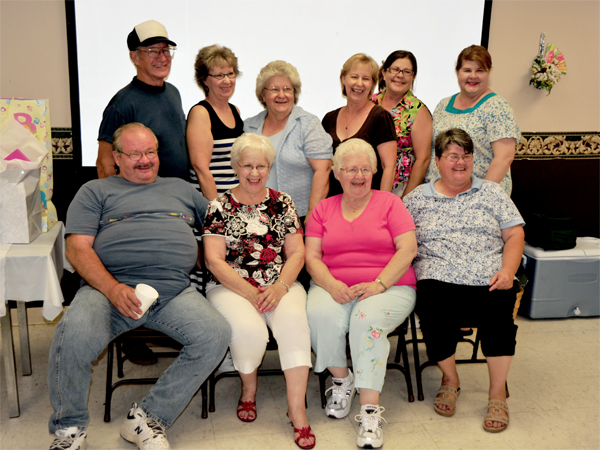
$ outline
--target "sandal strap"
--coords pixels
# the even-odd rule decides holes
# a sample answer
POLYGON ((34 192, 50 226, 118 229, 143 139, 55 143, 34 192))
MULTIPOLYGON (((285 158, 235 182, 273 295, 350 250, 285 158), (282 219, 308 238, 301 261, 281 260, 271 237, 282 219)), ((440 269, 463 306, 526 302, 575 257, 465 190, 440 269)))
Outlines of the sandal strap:
POLYGON ((256 406, 255 402, 251 401, 243 401, 245 402, 240 401, 238 404, 237 411, 240 412, 256 412, 256 406))
POLYGON ((492 408, 490 412, 488 412, 485 418, 485 422, 490 421, 499 422, 505 425, 509 425, 509 420, 508 413, 509 415, 508 406, 505 402, 495 399, 493 399, 488 401, 488 409, 492 408), (501 411, 505 411, 506 415, 501 414, 501 411))
POLYGON ((434 405, 442 405, 454 407, 460 392, 460 388, 455 388, 452 386, 446 385, 442 385, 438 391, 438 395, 443 394, 439 397, 435 396, 434 401, 434 405), (451 397, 453 394, 454 398, 451 397))

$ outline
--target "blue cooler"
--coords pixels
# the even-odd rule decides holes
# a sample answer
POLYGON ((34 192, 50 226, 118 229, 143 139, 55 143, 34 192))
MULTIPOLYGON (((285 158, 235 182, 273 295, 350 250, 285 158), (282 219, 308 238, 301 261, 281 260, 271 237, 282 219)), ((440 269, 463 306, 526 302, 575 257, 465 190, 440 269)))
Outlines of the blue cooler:
POLYGON ((519 312, 533 319, 600 316, 600 287, 599 283, 600 261, 600 239, 589 237, 579 237, 575 248, 567 250, 553 251, 547 251, 537 247, 532 247, 526 244, 524 251, 524 260, 525 272, 529 280, 522 298, 519 312))

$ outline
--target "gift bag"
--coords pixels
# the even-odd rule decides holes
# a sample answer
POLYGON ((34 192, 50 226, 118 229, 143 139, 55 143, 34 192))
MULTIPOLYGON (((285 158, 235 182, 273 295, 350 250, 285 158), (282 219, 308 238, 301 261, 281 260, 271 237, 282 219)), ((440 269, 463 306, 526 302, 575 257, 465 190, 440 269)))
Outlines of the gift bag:
POLYGON ((40 190, 40 167, 46 159, 47 153, 45 146, 32 134, 15 120, 9 117, 0 122, 0 244, 29 243, 42 232, 42 206, 40 190))
POLYGON ((44 144, 46 151, 46 156, 40 167, 40 187, 42 232, 48 231, 57 221, 57 216, 56 209, 51 200, 53 192, 53 174, 51 124, 50 121, 49 100, 38 99, 0 98, 0 121, 10 117, 18 121, 21 125, 27 129, 40 141, 44 144))

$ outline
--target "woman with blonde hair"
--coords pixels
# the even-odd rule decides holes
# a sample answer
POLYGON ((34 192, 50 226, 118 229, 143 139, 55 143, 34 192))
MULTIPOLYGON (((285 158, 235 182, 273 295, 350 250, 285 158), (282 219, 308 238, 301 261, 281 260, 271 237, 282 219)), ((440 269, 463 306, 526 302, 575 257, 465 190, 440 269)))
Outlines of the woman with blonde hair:
MULTIPOLYGON (((334 152, 341 143, 352 138, 362 139, 368 143, 376 150, 377 166, 372 181, 372 189, 391 191, 393 186, 396 157, 396 134, 392 118, 388 111, 370 101, 377 81, 379 68, 376 62, 370 57, 362 53, 358 53, 349 58, 344 64, 340 76, 342 94, 346 99, 346 105, 326 114, 322 121, 323 127, 332 136, 334 152)), ((330 174, 329 196, 340 194, 342 190, 339 182, 334 175, 330 174)))

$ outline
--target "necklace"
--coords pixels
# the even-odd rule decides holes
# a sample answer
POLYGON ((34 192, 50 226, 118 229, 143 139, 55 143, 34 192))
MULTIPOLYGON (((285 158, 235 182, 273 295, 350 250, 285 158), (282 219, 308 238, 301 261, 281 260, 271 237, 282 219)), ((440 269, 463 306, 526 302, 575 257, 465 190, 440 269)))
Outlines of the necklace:
POLYGON ((346 124, 345 129, 348 130, 348 127, 352 122, 360 113, 368 103, 365 103, 352 118, 349 122, 348 119, 347 121, 349 113, 348 112, 348 107, 346 107, 345 114, 345 119, 346 124))
MULTIPOLYGON (((358 207, 352 207, 346 199, 342 196, 342 201, 345 201, 349 208, 351 208, 353 213, 356 213, 357 209, 361 209, 362 207, 362 200, 358 207)), ((370 199, 371 196, 369 194, 369 198, 367 200, 367 204, 370 199)))

